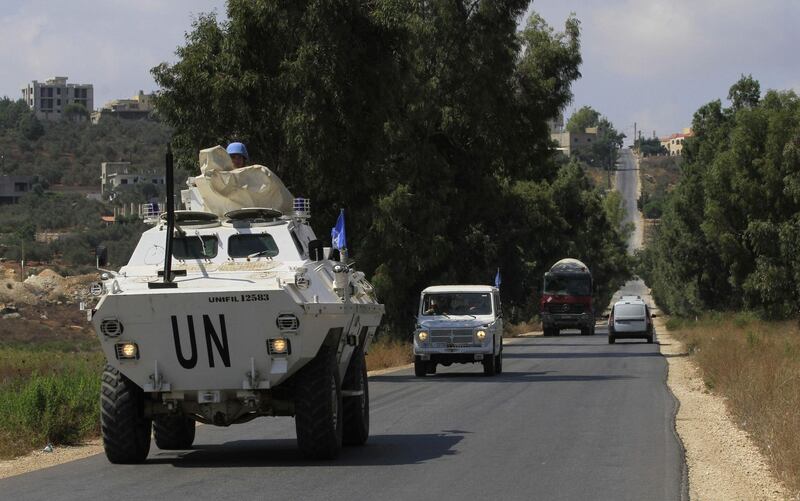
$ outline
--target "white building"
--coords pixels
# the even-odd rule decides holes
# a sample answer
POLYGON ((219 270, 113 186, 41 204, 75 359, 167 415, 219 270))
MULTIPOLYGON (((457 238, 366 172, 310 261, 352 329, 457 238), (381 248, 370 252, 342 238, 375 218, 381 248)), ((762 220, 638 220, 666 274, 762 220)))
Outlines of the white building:
POLYGON ((53 77, 43 82, 33 81, 26 86, 21 88, 22 98, 29 107, 34 111, 37 118, 49 120, 59 120, 63 117, 66 107, 72 104, 80 104, 90 113, 93 109, 93 84, 67 84, 68 77, 53 77))
POLYGON ((158 185, 165 185, 165 176, 157 174, 155 171, 144 171, 132 172, 130 162, 101 162, 101 193, 104 194, 120 187, 138 184, 147 183, 158 185))

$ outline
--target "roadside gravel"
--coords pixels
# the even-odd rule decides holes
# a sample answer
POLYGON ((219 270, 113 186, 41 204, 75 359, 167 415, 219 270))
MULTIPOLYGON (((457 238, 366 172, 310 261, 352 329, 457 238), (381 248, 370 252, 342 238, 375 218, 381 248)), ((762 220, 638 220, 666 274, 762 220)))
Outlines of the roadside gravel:
POLYGON ((688 473, 690 498, 694 500, 786 500, 795 499, 776 479, 769 469, 763 456, 746 433, 735 425, 726 407, 724 398, 710 393, 704 385, 698 368, 688 355, 685 346, 670 335, 661 318, 654 319, 661 352, 667 359, 669 366, 668 385, 680 404, 676 419, 676 428, 685 448, 688 473))

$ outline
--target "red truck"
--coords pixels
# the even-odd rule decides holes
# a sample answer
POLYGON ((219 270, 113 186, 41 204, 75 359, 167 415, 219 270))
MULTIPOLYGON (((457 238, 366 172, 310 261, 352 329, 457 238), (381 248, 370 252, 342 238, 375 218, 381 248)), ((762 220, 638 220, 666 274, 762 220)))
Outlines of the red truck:
POLYGON ((544 276, 544 282, 540 304, 540 312, 545 336, 553 336, 558 335, 562 329, 580 329, 582 335, 595 335, 595 318, 592 300, 593 285, 591 272, 584 263, 576 259, 567 258, 556 262, 544 276))

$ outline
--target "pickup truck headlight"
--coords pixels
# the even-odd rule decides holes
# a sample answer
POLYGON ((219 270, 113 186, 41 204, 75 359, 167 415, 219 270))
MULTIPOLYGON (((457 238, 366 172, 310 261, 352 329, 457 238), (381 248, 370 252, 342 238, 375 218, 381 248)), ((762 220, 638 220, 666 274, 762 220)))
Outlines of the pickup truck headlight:
POLYGON ((476 336, 478 340, 483 341, 486 337, 487 334, 485 330, 479 330, 476 332, 476 336))
POLYGON ((425 331, 419 331, 417 335, 419 341, 422 342, 426 342, 428 338, 428 333, 425 331))

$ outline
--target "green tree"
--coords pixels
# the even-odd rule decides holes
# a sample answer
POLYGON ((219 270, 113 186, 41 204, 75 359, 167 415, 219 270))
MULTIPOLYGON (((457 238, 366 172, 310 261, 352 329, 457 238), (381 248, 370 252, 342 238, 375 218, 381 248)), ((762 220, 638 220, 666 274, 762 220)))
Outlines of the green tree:
POLYGON ((758 81, 753 79, 752 75, 745 76, 741 74, 741 78, 734 85, 730 87, 727 100, 731 101, 733 110, 735 111, 745 107, 751 108, 757 106, 760 99, 760 85, 758 81))
POLYGON ((570 117, 566 125, 566 130, 570 132, 577 133, 585 132, 585 129, 599 126, 601 117, 601 114, 590 106, 583 106, 570 117))
POLYGON ((656 296, 666 308, 680 314, 689 314, 706 309, 745 308, 755 310, 773 318, 796 314, 800 280, 796 256, 800 199, 795 195, 800 164, 797 145, 800 137, 800 101, 794 92, 769 91, 758 101, 758 82, 744 76, 732 89, 732 108, 724 109, 719 100, 704 105, 695 114, 693 122, 694 137, 685 143, 682 179, 667 201, 655 245, 644 255, 656 296))
POLYGON ((517 34, 517 20, 526 10, 528 1, 380 0, 366 3, 353 0, 322 2, 277 0, 230 0, 225 23, 218 23, 213 16, 200 16, 178 52, 178 61, 152 69, 161 89, 157 102, 159 113, 175 130, 175 142, 182 167, 195 171, 197 150, 236 139, 246 142, 254 161, 271 167, 295 194, 313 198, 318 235, 327 235, 340 208, 347 208, 348 244, 387 305, 387 323, 406 328, 411 321, 419 289, 435 283, 491 283, 497 266, 502 267, 504 301, 531 311, 541 274, 556 260, 569 254, 589 260, 604 288, 627 271, 619 233, 610 228, 599 193, 593 192, 580 167, 559 167, 554 158, 546 122, 571 100, 571 82, 580 75, 579 22, 568 18, 564 32, 555 32, 537 15, 531 16, 524 30, 517 34))

